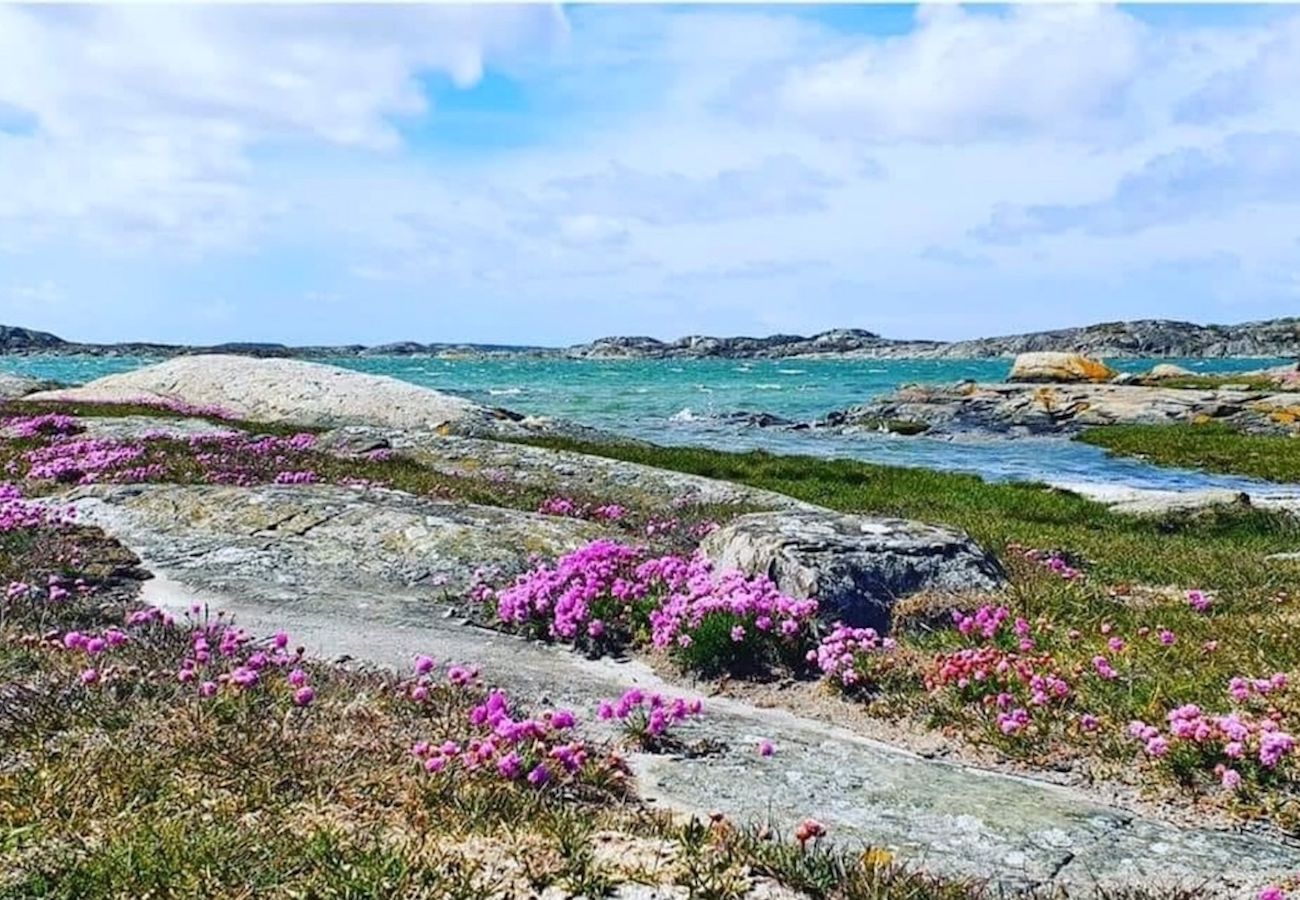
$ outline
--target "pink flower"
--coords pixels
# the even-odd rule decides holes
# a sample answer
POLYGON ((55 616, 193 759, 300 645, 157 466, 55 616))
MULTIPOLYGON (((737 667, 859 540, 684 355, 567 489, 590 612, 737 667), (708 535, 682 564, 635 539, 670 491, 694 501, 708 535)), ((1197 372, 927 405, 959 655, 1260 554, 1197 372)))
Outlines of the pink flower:
POLYGON ((309 686, 302 686, 296 690, 293 696, 293 701, 296 706, 304 707, 312 703, 315 696, 313 688, 309 686))
POLYGON ((1238 789, 1242 783, 1242 778, 1240 774, 1237 770, 1229 768, 1224 768, 1220 776, 1223 788, 1227 790, 1234 791, 1238 789))
POLYGON ((1287 900, 1287 894, 1279 887, 1271 885, 1262 889, 1258 896, 1258 900, 1287 900))
POLYGON ((1176 641, 1176 636, 1173 631, 1166 629, 1161 629, 1159 633, 1159 639, 1162 644, 1168 646, 1173 645, 1176 641))
POLYGON ((550 773, 544 764, 539 764, 530 771, 526 777, 527 782, 535 787, 540 787, 546 784, 550 779, 550 773))
POLYGON ((88 685, 96 683, 100 680, 100 673, 94 668, 87 668, 80 673, 80 679, 82 683, 88 685))
POLYGON ((1113 680, 1118 678, 1118 674, 1105 657, 1099 655, 1093 658, 1093 664, 1095 669, 1100 677, 1106 680, 1113 680))
POLYGON ((295 668, 288 673, 287 678, 288 683, 295 687, 302 687, 306 685, 308 680, 306 673, 303 670, 295 668))
POLYGON ((414 666, 415 670, 418 675, 426 675, 435 667, 436 663, 432 658, 426 655, 421 655, 416 657, 414 666))
POLYGON ((758 746, 758 751, 761 757, 769 757, 773 756, 775 752, 775 748, 771 741, 767 740, 762 740, 758 746))
POLYGON ((216 683, 211 681, 205 681, 200 686, 199 692, 202 697, 210 697, 216 694, 218 687, 216 683))
POLYGON ((730 633, 730 637, 733 642, 742 642, 747 634, 744 627, 740 625, 732 626, 730 633))
POLYGON ((1197 612, 1204 613, 1208 611, 1212 604, 1212 600, 1200 590, 1191 590, 1186 593, 1186 600, 1189 606, 1197 612))
POLYGON ((447 763, 446 757, 438 756, 431 756, 423 763, 425 770, 429 773, 436 773, 442 771, 445 767, 447 763))
POLYGON ((1086 713, 1080 716, 1079 722, 1081 727, 1084 731, 1090 732, 1094 731, 1099 727, 1100 723, 1099 719, 1094 714, 1086 713))

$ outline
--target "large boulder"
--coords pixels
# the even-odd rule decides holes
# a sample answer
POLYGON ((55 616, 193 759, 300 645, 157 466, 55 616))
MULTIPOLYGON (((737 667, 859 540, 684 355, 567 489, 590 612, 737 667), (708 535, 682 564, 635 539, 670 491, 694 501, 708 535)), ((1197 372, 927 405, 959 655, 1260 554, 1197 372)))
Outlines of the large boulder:
POLYGON ((1011 382, 1052 383, 1102 382, 1109 381, 1117 373, 1102 362, 1076 353, 1043 351, 1023 353, 1016 357, 1007 380, 1011 382))
POLYGON ((230 355, 197 355, 176 358, 140 369, 101 378, 78 387, 32 394, 29 399, 83 402, 125 402, 180 403, 195 407, 215 407, 235 417, 252 421, 315 427, 365 425, 438 428, 474 427, 518 418, 465 399, 389 377, 369 374, 338 367, 291 359, 267 359, 230 355))
POLYGON ((1161 363, 1156 365, 1148 372, 1146 377, 1153 380, 1158 380, 1182 378, 1196 375, 1195 373, 1183 367, 1174 364, 1166 363, 1161 363))
POLYGON ((771 578, 783 592, 795 597, 815 597, 821 602, 823 619, 884 630, 890 627, 892 607, 897 600, 920 591, 957 593, 994 590, 1005 584, 1005 574, 996 559, 957 529, 892 518, 874 518, 809 510, 749 514, 738 518, 706 538, 701 547, 719 569, 737 569, 771 578))

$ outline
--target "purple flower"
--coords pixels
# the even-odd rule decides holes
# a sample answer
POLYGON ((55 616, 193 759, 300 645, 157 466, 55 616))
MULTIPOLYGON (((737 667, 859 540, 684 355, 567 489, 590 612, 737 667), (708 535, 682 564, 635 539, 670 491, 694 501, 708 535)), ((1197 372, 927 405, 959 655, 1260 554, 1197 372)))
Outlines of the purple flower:
POLYGON ((294 704, 300 707, 305 707, 312 703, 315 697, 314 689, 309 686, 304 686, 297 689, 294 694, 293 699, 294 704))

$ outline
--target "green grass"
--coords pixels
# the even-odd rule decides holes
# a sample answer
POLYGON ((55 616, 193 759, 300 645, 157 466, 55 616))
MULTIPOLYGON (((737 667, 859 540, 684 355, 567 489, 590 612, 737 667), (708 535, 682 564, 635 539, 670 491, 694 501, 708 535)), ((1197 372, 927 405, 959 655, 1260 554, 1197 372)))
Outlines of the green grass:
POLYGON ((1221 423, 1168 425, 1119 425, 1086 430, 1078 440, 1104 448, 1113 454, 1141 458, 1159 465, 1201 469, 1213 472, 1246 476, 1282 483, 1300 484, 1300 438, 1275 435, 1256 435, 1243 433, 1221 423))
POLYGON ((1162 379, 1150 379, 1149 383, 1155 386, 1171 388, 1212 390, 1221 389, 1226 385, 1243 386, 1250 391, 1275 392, 1282 390, 1276 381, 1256 376, 1252 377, 1242 374, 1225 373, 1187 376, 1162 379))
POLYGON ((936 655, 966 645, 950 626, 902 632, 898 654, 881 659, 890 671, 872 674, 871 709, 879 714, 908 716, 1034 765, 1053 767, 1068 759, 1083 760, 1093 776, 1128 779, 1144 788, 1210 794, 1247 816, 1264 815, 1291 832, 1300 829, 1300 792, 1281 778, 1268 791, 1233 798, 1216 791, 1204 772, 1182 783, 1134 764, 1136 749, 1124 730, 1131 718, 1160 723, 1171 708, 1194 701, 1209 710, 1224 710, 1229 678, 1300 671, 1300 644, 1293 639, 1300 622, 1300 565, 1266 560, 1266 555, 1300 548, 1300 522, 1284 513, 1226 507, 1154 517, 1124 516, 1078 496, 1030 484, 991 484, 972 476, 874 465, 856 461, 613 444, 597 445, 550 439, 538 443, 748 484, 847 512, 896 516, 958 525, 1005 560, 1011 579, 1010 589, 996 601, 1032 623, 1038 652, 1048 653, 1074 686, 1066 712, 1037 726, 1031 736, 1012 740, 1001 734, 988 706, 927 689, 924 678, 936 655), (1086 573, 1080 581, 1066 581, 1023 557, 1017 546, 1061 551, 1086 573), (1089 677, 1096 654, 1111 657, 1121 674, 1113 682, 1089 677), (1183 591, 1196 587, 1215 598, 1209 614, 1196 613, 1184 600, 1183 591), (1103 723, 1096 734, 1082 734, 1073 722, 1086 711, 1103 723), (1106 647, 1109 636, 1123 637, 1129 648, 1117 655, 1106 647), (1178 635, 1172 646, 1157 639, 1165 628, 1178 635))
POLYGON ((1268 554, 1295 549, 1300 542, 1300 525, 1288 515, 1256 510, 1215 510, 1196 516, 1138 518, 1112 513, 1103 505, 1069 493, 1029 483, 994 484, 971 475, 872 464, 851 460, 775 455, 760 451, 733 453, 700 448, 591 443, 555 438, 530 440, 533 444, 625 460, 750 485, 841 511, 902 517, 959 526, 995 553, 1010 543, 1069 551, 1087 561, 1095 575, 1104 580, 1199 586, 1214 584, 1222 590, 1246 593, 1277 590, 1294 584, 1294 573, 1262 560, 1268 554))

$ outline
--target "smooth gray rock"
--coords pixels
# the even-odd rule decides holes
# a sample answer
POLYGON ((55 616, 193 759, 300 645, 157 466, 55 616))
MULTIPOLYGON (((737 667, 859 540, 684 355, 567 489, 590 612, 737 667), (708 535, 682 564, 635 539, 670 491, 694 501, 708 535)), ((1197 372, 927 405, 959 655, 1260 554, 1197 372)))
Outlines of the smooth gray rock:
POLYGON ((811 505, 776 493, 729 482, 603 457, 524 444, 461 436, 446 436, 428 429, 401 429, 346 426, 323 434, 316 445, 321 449, 342 453, 358 453, 377 448, 390 449, 449 475, 491 478, 543 488, 557 494, 580 494, 610 502, 660 507, 666 516, 682 505, 740 506, 749 509, 817 509, 811 505))
POLYGON ((372 609, 396 602, 395 587, 459 597, 472 583, 478 570, 490 570, 504 580, 528 567, 532 553, 549 558, 574 549, 606 533, 591 523, 512 510, 421 498, 397 491, 324 485, 265 485, 251 488, 207 485, 146 484, 81 486, 61 496, 77 507, 81 521, 102 526, 123 537, 136 552, 170 568, 194 572, 205 588, 229 590, 270 603, 296 603, 311 597, 347 595, 358 598, 358 609, 372 609))
POLYGON ((252 421, 326 427, 347 424, 366 424, 402 427, 452 427, 462 423, 485 426, 502 420, 517 421, 522 417, 481 406, 466 399, 391 378, 301 360, 224 355, 184 356, 132 371, 107 376, 78 387, 38 393, 32 399, 92 402, 178 402, 200 407, 215 407, 238 418, 252 421))
POLYGON ((707 537, 701 547, 719 569, 737 569, 770 577, 782 591, 792 596, 818 598, 824 619, 886 631, 890 624, 893 605, 899 599, 924 590, 951 593, 994 590, 1005 584, 1005 574, 997 560, 957 529, 892 518, 872 518, 819 511, 794 511, 743 515, 707 537))

